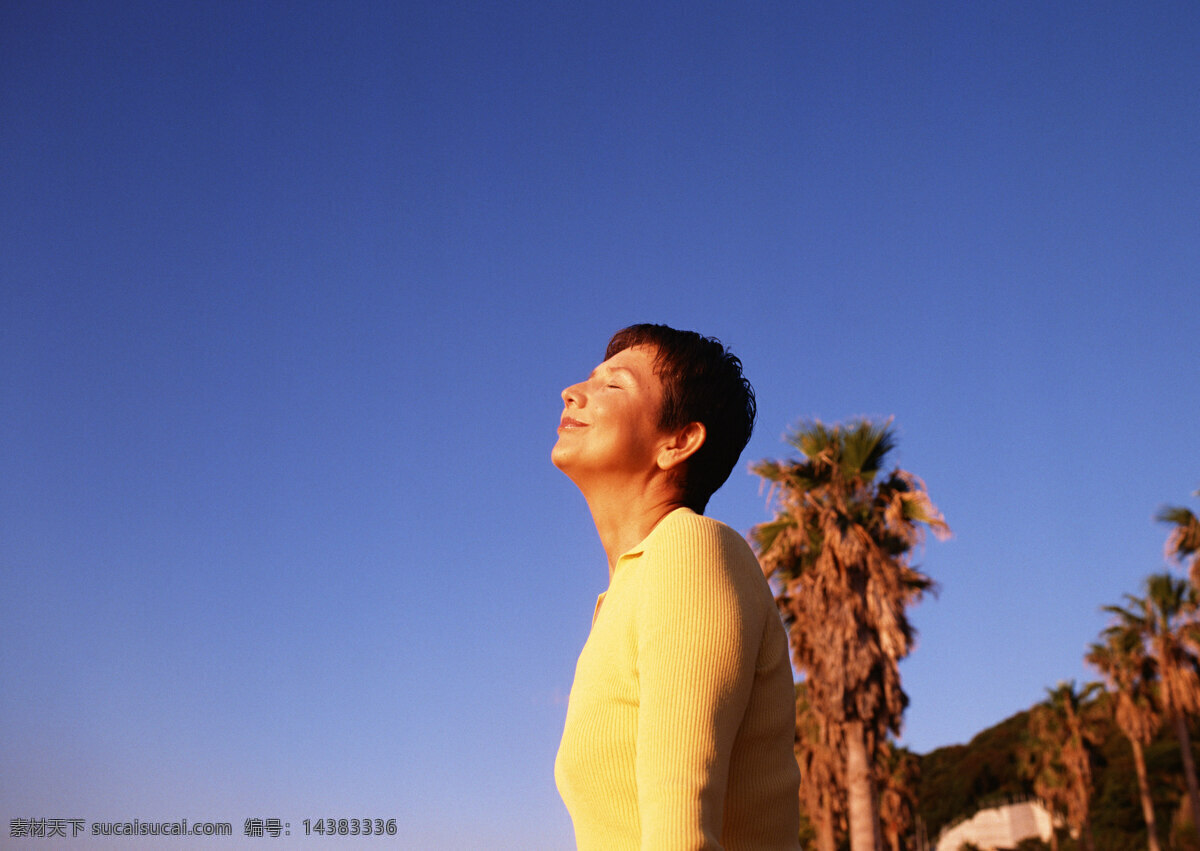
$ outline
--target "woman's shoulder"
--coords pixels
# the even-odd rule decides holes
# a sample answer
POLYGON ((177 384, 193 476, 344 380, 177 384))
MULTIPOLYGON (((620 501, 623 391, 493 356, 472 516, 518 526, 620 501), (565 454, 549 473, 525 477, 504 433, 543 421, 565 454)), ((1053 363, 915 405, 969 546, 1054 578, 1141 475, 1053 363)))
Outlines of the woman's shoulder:
POLYGON ((736 565, 759 572, 758 562, 745 538, 726 524, 713 518, 698 514, 687 508, 681 508, 672 512, 659 524, 658 533, 646 540, 646 553, 653 558, 683 559, 698 567, 707 564, 723 570, 736 565))
POLYGON ((729 526, 717 520, 681 509, 666 517, 647 544, 642 558, 631 577, 635 584, 641 621, 651 622, 663 616, 695 618, 708 623, 718 620, 730 626, 757 623, 774 609, 773 598, 755 555, 744 538, 729 526))

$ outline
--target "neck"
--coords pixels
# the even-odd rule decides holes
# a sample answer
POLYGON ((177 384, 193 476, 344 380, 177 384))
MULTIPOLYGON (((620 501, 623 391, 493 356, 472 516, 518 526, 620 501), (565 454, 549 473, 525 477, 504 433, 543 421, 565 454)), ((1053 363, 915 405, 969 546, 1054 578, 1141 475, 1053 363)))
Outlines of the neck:
POLYGON ((666 515, 684 505, 681 494, 677 488, 658 482, 637 489, 593 486, 583 491, 608 560, 610 580, 620 556, 643 540, 666 515))

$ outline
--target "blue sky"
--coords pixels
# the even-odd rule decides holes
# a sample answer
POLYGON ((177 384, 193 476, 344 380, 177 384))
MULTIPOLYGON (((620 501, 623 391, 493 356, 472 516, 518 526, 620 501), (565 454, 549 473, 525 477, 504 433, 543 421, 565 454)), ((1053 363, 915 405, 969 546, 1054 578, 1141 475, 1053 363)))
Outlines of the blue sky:
MULTIPOLYGON (((822 4, 151 3, 9 2, 0 7, 0 581, 7 605, 0 627, 0 817, 224 821, 342 817, 396 817, 407 848, 570 848, 570 828, 551 771, 574 667, 607 568, 582 498, 548 461, 564 387, 589 373, 614 329, 648 320, 715 334, 740 354, 759 395, 760 421, 744 461, 787 454, 780 435, 801 418, 895 417, 899 464, 922 477, 956 534, 920 559, 942 590, 914 611, 920 646, 902 668, 911 703, 903 741, 920 752, 960 741, 1038 700, 1058 679, 1089 678, 1080 656, 1105 623, 1100 611, 1163 566, 1159 505, 1199 503, 1200 337, 1200 13, 1194 3, 822 4)), ((708 511, 743 532, 769 516, 765 493, 740 466, 708 511)))

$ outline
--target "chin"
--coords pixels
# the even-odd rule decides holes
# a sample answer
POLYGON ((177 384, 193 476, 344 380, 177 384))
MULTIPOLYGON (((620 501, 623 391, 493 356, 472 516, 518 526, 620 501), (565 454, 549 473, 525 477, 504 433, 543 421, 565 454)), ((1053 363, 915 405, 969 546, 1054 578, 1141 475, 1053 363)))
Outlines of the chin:
POLYGON ((554 466, 577 486, 581 488, 581 479, 587 479, 587 466, 580 464, 581 460, 577 455, 556 446, 551 453, 551 461, 554 466))
POLYGON ((556 444, 551 451, 551 461, 553 465, 561 471, 566 472, 566 467, 569 466, 569 454, 556 444))

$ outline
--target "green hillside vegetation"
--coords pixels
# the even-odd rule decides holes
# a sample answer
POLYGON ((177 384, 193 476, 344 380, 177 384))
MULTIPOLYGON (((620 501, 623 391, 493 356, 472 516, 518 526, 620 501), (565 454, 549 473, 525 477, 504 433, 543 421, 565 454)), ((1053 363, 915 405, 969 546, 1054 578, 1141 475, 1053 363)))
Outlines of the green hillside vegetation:
MULTIPOLYGON (((1029 712, 1019 713, 976 735, 969 744, 941 748, 920 757, 921 770, 917 810, 932 846, 941 828, 986 808, 1033 796, 1031 783, 1023 774, 1021 756, 1029 712)), ((1148 845, 1139 803, 1136 777, 1130 744, 1113 722, 1107 720, 1102 727, 1103 741, 1095 754, 1092 820, 1097 851, 1144 851, 1148 845)), ((1180 804, 1186 794, 1179 748, 1174 738, 1164 731, 1146 749, 1147 768, 1161 832, 1168 848, 1195 850, 1194 845, 1184 842, 1178 829, 1180 804)), ((1071 851, 1075 844, 1062 832, 1062 851, 1071 851)))
POLYGON ((1021 775, 1018 757, 1028 721, 1028 712, 1022 712, 976 735, 969 744, 941 748, 921 757, 921 771, 918 789, 918 812, 932 842, 940 830, 952 821, 968 817, 976 811, 1032 794, 1031 786, 1021 775))

